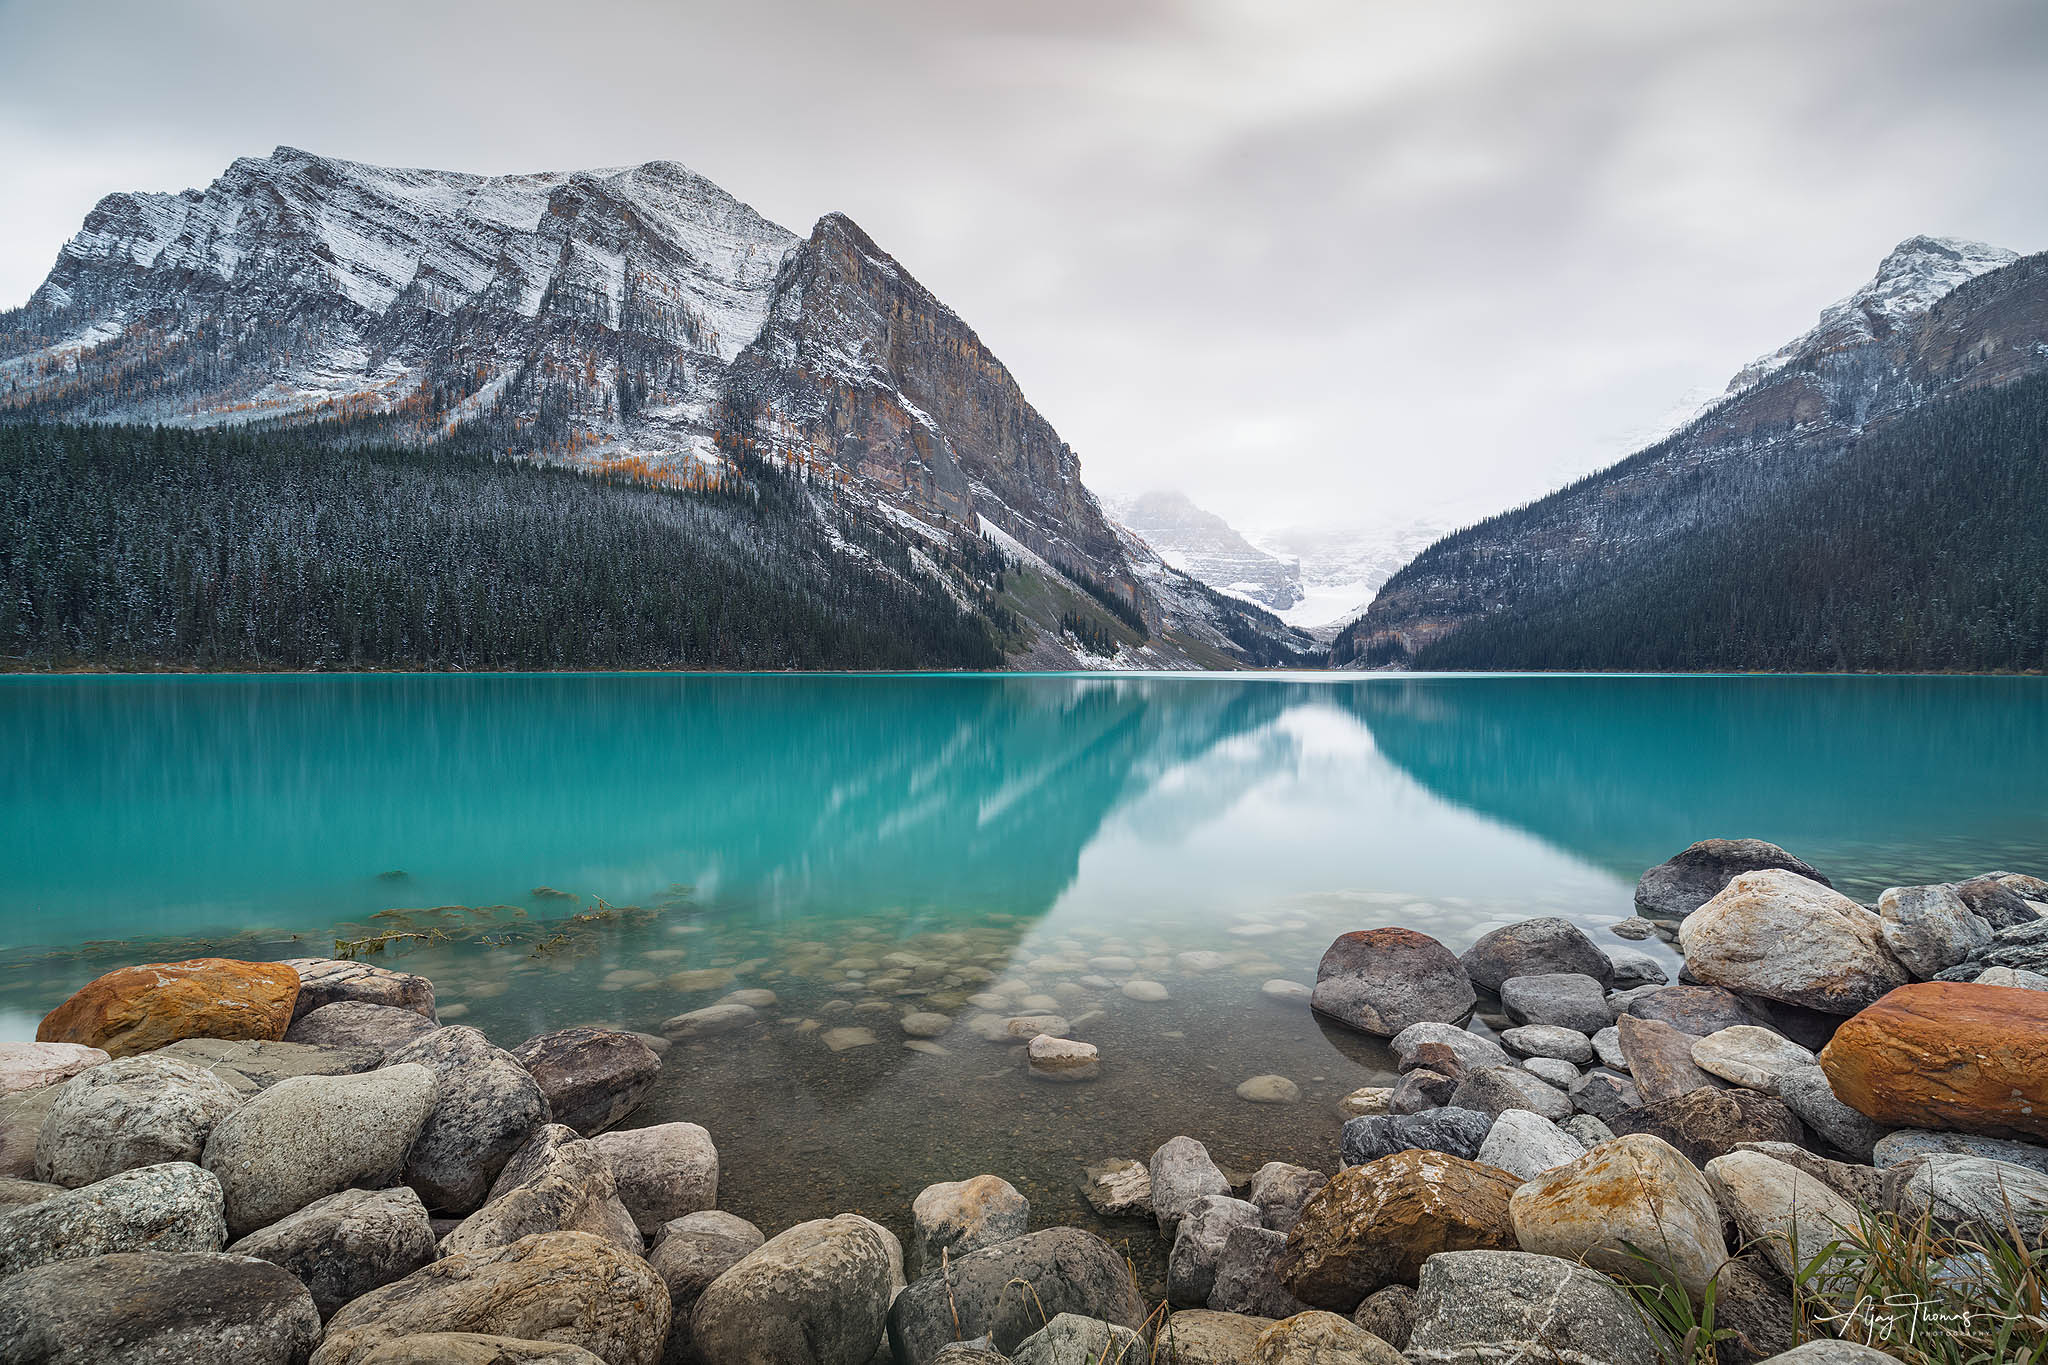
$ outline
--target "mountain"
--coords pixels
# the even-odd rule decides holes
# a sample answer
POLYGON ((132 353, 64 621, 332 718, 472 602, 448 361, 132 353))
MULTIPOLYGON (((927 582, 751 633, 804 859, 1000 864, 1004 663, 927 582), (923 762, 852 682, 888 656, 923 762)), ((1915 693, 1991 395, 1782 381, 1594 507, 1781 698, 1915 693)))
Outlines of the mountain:
POLYGON ((846 555, 835 571, 918 578, 985 622, 1007 657, 1045 665, 1108 660, 1158 667, 1249 661, 1240 649, 1211 654, 1224 617, 1177 615, 1141 577, 1081 476, 1080 461, 971 330, 846 217, 830 214, 799 238, 683 166, 661 161, 630 168, 493 177, 369 166, 280 147, 270 157, 240 159, 203 191, 110 194, 94 209, 25 307, 0 316, 0 419, 293 430, 343 448, 449 449, 551 462, 681 497, 787 479, 802 493, 788 508, 826 530, 848 517, 888 552, 846 555))
POLYGON ((1311 632, 1329 639, 1361 614, 1384 582, 1449 528, 1440 521, 1419 519, 1346 527, 1289 527, 1253 535, 1254 543, 1276 556, 1284 556, 1300 563, 1302 600, 1280 615, 1291 624, 1311 628, 1311 632))
POLYGON ((1253 601, 1281 613, 1295 606, 1303 597, 1300 564, 1260 550, 1220 517, 1201 508, 1179 490, 1155 490, 1111 505, 1116 520, 1145 539, 1166 562, 1221 592, 1253 601))
MULTIPOLYGON (((2026 257, 1955 239, 1916 237, 1898 245, 1867 285, 1825 311, 1814 330, 1740 371, 1721 400, 1661 442, 1551 495, 1438 540, 1389 580, 1365 614, 1332 643, 1333 662, 1354 667, 1405 666, 1463 658, 1447 642, 1484 621, 1495 631, 1597 600, 1648 623, 1630 587, 1665 573, 1682 546, 1694 571, 1729 561, 1693 552, 1718 534, 1730 543, 1763 536, 1774 520, 1780 537, 1801 535, 1812 507, 1884 496, 1884 480, 1864 477, 1859 454, 1867 444, 1885 461, 1897 460, 1896 448, 1871 445, 1878 435, 1916 415, 1939 425, 1938 411, 1958 399, 2048 370, 2048 254, 2026 257)), ((1951 488, 1921 488, 1918 506, 1930 515, 1957 515, 1971 500, 1951 488)), ((2011 434, 2010 419, 1971 409, 1954 421, 2011 434)), ((1844 506, 1833 514, 1836 528, 1874 524, 1875 511, 1844 506)), ((1839 611, 1866 614, 1853 580, 1838 597, 1839 611)), ((1543 656, 1503 649, 1486 651, 1490 666, 1515 667, 1514 658, 1543 656)), ((1613 667, 1592 647, 1574 654, 1582 667, 1613 667)), ((1716 667, 1770 667, 1717 654, 1716 667)), ((2017 448, 2007 442, 1991 461, 2005 469, 2017 448)), ((1827 634, 1826 611, 1800 626, 1827 634)), ((1937 529, 1951 536, 1970 533, 1952 522, 1937 529)), ((1693 578, 1687 591, 1720 591, 1693 578)), ((1897 563, 1880 578, 1900 583, 1897 563)))

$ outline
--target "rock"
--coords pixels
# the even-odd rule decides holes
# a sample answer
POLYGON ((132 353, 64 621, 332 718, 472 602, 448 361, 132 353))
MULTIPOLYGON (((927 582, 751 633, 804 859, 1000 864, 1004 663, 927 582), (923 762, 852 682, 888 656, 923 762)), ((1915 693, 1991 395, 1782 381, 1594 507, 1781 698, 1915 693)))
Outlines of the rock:
POLYGON ((404 1009, 418 1014, 431 1023, 436 1023, 434 984, 426 977, 350 960, 306 958, 286 960, 278 965, 294 968, 301 981, 293 1013, 294 1020, 328 1004, 346 1001, 404 1009))
POLYGON ((1471 982, 1487 990, 1497 992, 1506 981, 1515 977, 1560 974, 1582 975, 1594 978, 1604 987, 1614 978, 1613 962, 1575 925, 1566 919, 1550 917, 1512 924, 1483 935, 1458 959, 1471 982))
POLYGON ((1056 1082, 1078 1082, 1096 1079, 1100 1072, 1099 1051, 1095 1045, 1056 1037, 1048 1034, 1041 1034, 1031 1039, 1026 1050, 1028 1074, 1038 1079, 1056 1082))
POLYGON ((1214 1310, 1278 1321, 1308 1308, 1288 1290, 1279 1277, 1279 1265, 1286 1245, 1287 1235, 1262 1226, 1239 1225, 1229 1228, 1218 1262, 1207 1306, 1214 1310))
POLYGON ((1718 1359, 1745 1362, 1759 1360, 1790 1347, 1795 1313, 1789 1294, 1780 1289, 1775 1272, 1765 1273, 1764 1262, 1751 1263, 1738 1257, 1723 1264, 1716 1280, 1716 1326, 1735 1334, 1723 1342, 1716 1352, 1718 1359))
POLYGON ((297 1017, 285 1034, 285 1042, 326 1047, 361 1047, 382 1049, 386 1055, 436 1028, 434 1022, 409 1009, 344 1000, 309 1011, 297 1017))
POLYGON ((1166 987, 1155 981, 1133 979, 1122 986, 1122 994, 1135 1001, 1150 1003, 1163 1002, 1169 998, 1166 987))
POLYGON ((693 1123, 676 1122, 629 1130, 605 1132, 592 1140, 613 1171, 618 1196, 643 1234, 652 1235, 673 1220, 715 1207, 719 1173, 719 1156, 708 1131, 693 1123))
POLYGON ((1692 1062, 1702 1070, 1735 1084, 1773 1094, 1777 1080, 1785 1072, 1817 1063, 1815 1054, 1768 1029, 1751 1026, 1733 1026, 1693 1042, 1691 1050, 1692 1062))
POLYGON ((1018 1345, 1010 1358, 1014 1365, 1096 1365, 1100 1362, 1129 1360, 1135 1365, 1148 1354, 1143 1338, 1129 1328, 1070 1313, 1060 1313, 1038 1331, 1018 1345))
POLYGON ((1819 1058, 1836 1095, 1858 1112, 1890 1126, 1949 1128, 1993 1136, 2048 1137, 2048 997, 2037 992, 1963 983, 1929 982, 1900 988, 1844 1024, 1819 1058))
POLYGON ((710 1210, 684 1216, 670 1223, 646 1260, 667 1285, 671 1309, 671 1329, 665 1360, 686 1361, 690 1354, 690 1315, 702 1292, 722 1274, 764 1244, 764 1237, 756 1226, 728 1213, 710 1210))
POLYGON ((1629 1065, 1620 1043, 1618 1024, 1599 1031, 1591 1036, 1590 1043, 1599 1063, 1611 1069, 1626 1072, 1629 1065))
POLYGON ((1693 1046, 1697 1039, 1665 1022, 1624 1015, 1617 1023, 1618 1034, 1630 1076, 1644 1102, 1657 1102, 1700 1089, 1720 1088, 1722 1082, 1699 1067, 1693 1059, 1693 1046))
POLYGON ((1254 1342, 1249 1365, 1406 1365, 1400 1353, 1384 1342, 1336 1313, 1309 1311, 1281 1320, 1264 1331, 1254 1342))
POLYGON ((1301 1096, 1299 1086, 1289 1078, 1277 1075, 1262 1075, 1247 1079, 1236 1087, 1237 1098, 1248 1102, 1266 1104, 1291 1104, 1297 1102, 1301 1096))
POLYGON ((1476 1158, 1494 1121, 1492 1114, 1459 1106, 1430 1110, 1411 1115, 1366 1116, 1350 1120, 1343 1127, 1340 1139, 1340 1159, 1345 1166, 1361 1166, 1403 1151, 1418 1150, 1437 1151, 1470 1160, 1476 1158))
POLYGON ((1033 1233, 950 1259, 947 1275, 929 1271, 898 1294, 888 1313, 889 1337, 899 1365, 927 1365, 949 1341, 987 1334, 997 1350, 1009 1352, 1053 1317, 1066 1311, 1136 1330, 1144 1321, 1144 1308, 1123 1258, 1098 1238, 1079 1229, 1060 1227, 1033 1233))
POLYGON ((1781 1101, 1755 1091, 1738 1090, 1696 1090, 1668 1099, 1645 1104, 1606 1118, 1606 1122, 1617 1134, 1648 1133, 1669 1142, 1697 1166, 1734 1149, 1740 1142, 1800 1142, 1805 1135, 1798 1121, 1781 1101))
POLYGON ((1457 1080, 1427 1068, 1418 1068, 1403 1075, 1390 1093, 1388 1107, 1389 1113, 1406 1115, 1420 1113, 1447 1104, 1457 1089, 1457 1080))
POLYGON ((1597 1068, 1582 1075, 1569 1089, 1568 1094, 1576 1111, 1604 1120, 1641 1104, 1641 1097, 1631 1079, 1619 1073, 1597 1068))
MULTIPOLYGON (((1707 1161, 1704 1172, 1720 1206, 1734 1222, 1744 1244, 1759 1248, 1788 1280, 1796 1277, 1832 1243, 1849 1238, 1859 1226, 1856 1208, 1828 1186, 1797 1168, 1754 1151, 1734 1151, 1707 1161)), ((1831 1281, 1847 1269, 1841 1257, 1833 1257, 1819 1269, 1810 1289, 1826 1296, 1831 1290, 1831 1281)))
POLYGON ((1993 873, 1956 883, 1952 888, 1957 897, 1970 912, 1986 922, 1992 930, 2002 930, 2034 924, 2040 918, 2023 897, 2006 884, 2006 880, 1993 873))
POLYGON ((1761 871, 1741 875, 1680 925, 1680 943, 1689 973, 1701 982, 1833 1014, 1852 1015, 1908 980, 1907 973, 1885 946, 1882 920, 1847 897, 1789 871, 1761 871))
POLYGON ((1477 998, 1466 972, 1449 950, 1430 936, 1398 927, 1346 933, 1333 942, 1320 961, 1311 1004, 1316 1011, 1335 1021, 1367 1033, 1390 1038, 1417 1022, 1455 1023, 1469 1014, 1477 998))
POLYGON ((1307 1004, 1312 1000, 1313 988, 1305 984, 1281 978, 1273 978, 1264 982, 1260 992, 1265 998, 1289 1004, 1307 1004))
POLYGON ((377 1188, 398 1183, 407 1151, 434 1108, 437 1092, 433 1075, 424 1065, 404 1064, 357 1075, 295 1077, 277 1082, 220 1120, 206 1143, 201 1163, 219 1179, 224 1194, 228 1228, 237 1238, 274 1222, 324 1196, 351 1186, 377 1188))
POLYGON ((383 1190, 344 1190, 325 1197, 231 1245, 229 1252, 267 1261, 289 1272, 306 1285, 323 1319, 365 1293, 406 1276, 434 1259, 435 1241, 425 1206, 412 1189, 401 1186, 383 1190))
POLYGON ((836 1053, 860 1047, 874 1045, 878 1040, 873 1031, 862 1027, 841 1027, 825 1030, 818 1038, 831 1052, 836 1053))
POLYGON ((1647 1134, 1626 1134, 1597 1147, 1573 1163, 1541 1175, 1514 1192, 1510 1212, 1515 1240, 1521 1250, 1578 1261, 1626 1279, 1640 1278, 1644 1269, 1629 1249, 1631 1245, 1662 1262, 1696 1301, 1727 1257, 1721 1238, 1721 1215, 1705 1177, 1679 1151, 1661 1139, 1647 1134))
POLYGON ((187 1037, 281 1039, 289 1025, 299 985, 297 972, 277 964, 203 958, 119 968, 89 982, 44 1018, 38 1030, 37 1041, 77 1043, 101 1049, 114 1058, 149 1051, 187 1037))
POLYGON ((1563 1093, 1568 1092, 1570 1086, 1579 1079, 1582 1071, 1574 1064, 1554 1058, 1535 1057, 1524 1059, 1521 1065, 1522 1069, 1563 1093))
POLYGON ((711 1005, 671 1017, 660 1025, 660 1034, 674 1041, 689 1041, 724 1033, 761 1023, 759 1011, 744 1003, 729 1001, 711 1005))
POLYGON ((1171 1238, 1181 1219, 1201 1197, 1209 1195, 1230 1195, 1232 1186, 1200 1142, 1185 1136, 1175 1136, 1155 1151, 1149 1163, 1150 1199, 1161 1236, 1171 1238))
POLYGON ((891 1250, 879 1226, 855 1215, 803 1222, 774 1237, 726 1270, 701 1293, 691 1315, 693 1351, 708 1365, 867 1365, 882 1335, 893 1292, 891 1250))
POLYGON ((1392 1087, 1362 1087, 1349 1093, 1340 1100, 1338 1106, 1339 1112, 1348 1117, 1375 1115, 1390 1112, 1390 1103, 1393 1093, 1392 1087))
POLYGON ((1640 941, 1652 937, 1657 930, 1654 922, 1640 916, 1632 916, 1608 926, 1610 932, 1621 938, 1633 941, 1640 941))
POLYGON ((1290 1231, 1307 1199, 1329 1181, 1324 1173, 1288 1163, 1268 1162, 1251 1177, 1248 1200, 1260 1209, 1263 1226, 1282 1232, 1290 1231))
POLYGON ((1611 947, 1603 950, 1613 967, 1612 989, 1628 989, 1648 985, 1665 985, 1669 979, 1666 969, 1656 958, 1639 950, 1611 947))
POLYGON ((1989 967, 1971 979, 1977 984, 2043 991, 2048 991, 2048 975, 2020 968, 2000 967, 1989 967))
POLYGON ((218 1252, 227 1240, 219 1183, 209 1174, 191 1163, 177 1162, 123 1172, 100 1182, 0 1213, 0 1279, 50 1262, 149 1249, 170 1252, 218 1252))
POLYGON ((529 1236, 507 1246, 450 1255, 352 1301, 333 1315, 311 1365, 359 1365, 383 1344, 421 1333, 464 1332, 575 1345, 613 1365, 651 1365, 660 1360, 670 1320, 667 1292, 659 1276, 641 1260, 587 1233, 563 1232, 529 1236))
POLYGON ((1476 1070, 1489 1066, 1505 1064, 1512 1060, 1500 1043, 1453 1024, 1437 1022, 1422 1022, 1411 1025, 1392 1037, 1390 1045, 1397 1059, 1397 1069, 1404 1073, 1426 1063, 1421 1059, 1424 1046, 1433 1044, 1448 1048, 1460 1070, 1476 1070))
POLYGON ((1918 1158, 1939 1155, 1966 1155, 2027 1167, 2048 1174, 2048 1148, 2018 1141, 1957 1133, 1910 1129, 1901 1129, 1887 1134, 1875 1143, 1871 1158, 1874 1166, 1881 1169, 1902 1165, 1918 1158))
POLYGON ((1936 1221, 1979 1237, 2010 1237, 2009 1226, 2017 1229, 2025 1246, 2038 1246, 2048 1225, 2048 1175, 2032 1168, 1975 1156, 1942 1154, 1927 1157, 1910 1169, 1898 1196, 1899 1212, 1913 1219, 1930 1214, 1936 1221))
POLYGON ((1731 991, 1717 987, 1683 983, 1645 992, 1631 1001, 1623 1012, 1638 1019, 1662 1021, 1684 1033, 1701 1037, 1738 1025, 1766 1025, 1770 1022, 1763 1011, 1731 991))
POLYGON ((929 1012, 914 1012, 906 1015, 899 1021, 899 1025, 908 1037, 919 1039, 930 1039, 942 1036, 951 1027, 951 1020, 947 1015, 929 1012))
POLYGON ((62 1083, 39 1134, 36 1165, 37 1179, 73 1188, 91 1184, 126 1170, 172 1162, 196 1164, 215 1125, 242 1102, 234 1089, 203 1070, 148 1054, 109 1061, 62 1083))
POLYGON ((1936 885, 1887 889, 1879 896, 1878 907, 1885 945, 1915 978, 1926 980, 1973 957, 1992 940, 1992 926, 1969 909, 1950 885, 1936 885))
POLYGON ((1570 1095, 1521 1068, 1510 1065, 1480 1070, 1461 1081, 1447 1104, 1454 1109, 1476 1110, 1493 1117, 1510 1109, 1530 1110, 1553 1120, 1565 1118, 1574 1110, 1570 1095))
POLYGON ((778 996, 774 991, 763 988, 747 988, 730 992, 719 1002, 741 1004, 758 1010, 772 1007, 778 1003, 778 996))
POLYGON ((1866 1346, 1841 1340, 1817 1339, 1772 1356, 1758 1365, 1897 1365, 1897 1358, 1866 1346))
POLYGON ((1481 1164, 1504 1170, 1525 1180, 1532 1179, 1543 1172, 1571 1162, 1584 1155, 1586 1147, 1547 1118, 1528 1110, 1510 1109, 1497 1116, 1475 1158, 1481 1164))
POLYGON ((1602 1142, 1611 1140, 1615 1135, 1604 1121, 1591 1114, 1580 1112, 1558 1122, 1559 1129, 1572 1137, 1588 1150, 1602 1142))
POLYGON ((245 1097, 291 1076, 355 1074, 375 1069, 384 1063, 386 1053, 379 1047, 327 1047, 266 1040, 190 1038, 178 1041, 150 1055, 185 1062, 209 1071, 245 1097))
MULTIPOLYGON (((1011 1358, 993 1349, 985 1337, 973 1341, 948 1343, 933 1359, 932 1365, 1011 1365, 1011 1358)), ((878 1354, 878 1359, 890 1356, 885 1346, 878 1354)))
POLYGON ((566 1125, 552 1124, 540 1127, 507 1162, 494 1183, 484 1204, 441 1240, 441 1254, 479 1253, 511 1244, 533 1234, 571 1231, 592 1234, 629 1254, 638 1256, 644 1247, 634 1217, 619 1198, 612 1166, 594 1140, 581 1139, 566 1125))
POLYGON ((1852 1205, 1861 1204, 1873 1210, 1885 1208, 1883 1172, 1872 1166, 1839 1162, 1818 1155, 1794 1144, 1777 1142, 1739 1144, 1734 1152, 1754 1152, 1795 1168, 1823 1184, 1852 1205))
POLYGON ((1823 1068, 1817 1064, 1781 1073, 1777 1079, 1775 1094, 1798 1118, 1834 1148, 1858 1161, 1870 1161, 1875 1145, 1888 1130, 1852 1108, 1837 1097, 1823 1068))
POLYGON ((1827 887, 1832 884, 1814 868, 1774 844, 1752 839, 1712 839, 1693 844, 1679 854, 1643 873, 1635 892, 1635 904, 1640 915, 1669 919, 1684 919, 1721 892, 1738 875, 1777 868, 1827 887))
POLYGON ((516 1340, 512 1338, 473 1333, 419 1333, 387 1342, 363 1358, 362 1365, 605 1365, 600 1358, 579 1347, 564 1343, 516 1340))
POLYGON ((1158 1330, 1155 1356, 1136 1355, 1127 1365, 1239 1365, 1250 1357, 1251 1348, 1259 1335, 1274 1322, 1272 1318, 1200 1309, 1190 1309, 1173 1313, 1158 1330))
POLYGON ((0 1042, 0 1096, 62 1083, 109 1060, 109 1055, 103 1049, 65 1042, 0 1042))
POLYGON ((1416 1308, 1416 1290, 1406 1285, 1389 1285, 1366 1297, 1352 1315, 1353 1323, 1397 1349, 1405 1352, 1412 1335, 1416 1308))
POLYGON ((466 1214, 480 1207, 498 1173, 537 1127, 550 1121, 550 1109, 537 1081, 511 1054, 491 1045, 485 1035, 471 1027, 453 1026, 435 1029, 396 1049, 389 1058, 393 1064, 419 1063, 435 1075, 437 1103, 405 1159, 404 1178, 432 1208, 455 1214, 466 1214))
POLYGON ((1647 1365, 1662 1356, 1628 1293, 1603 1273, 1556 1257, 1511 1250, 1470 1250, 1440 1253, 1422 1266, 1406 1355, 1416 1365, 1472 1365, 1476 1362, 1558 1360, 1580 1365, 1647 1365))
POLYGON ((284 1270, 259 1260, 237 1256, 163 1250, 94 1255, 43 1265, 10 1279, 0 1300, 0 1358, 17 1365, 65 1365, 104 1362, 140 1365, 303 1365, 320 1336, 320 1318, 306 1288, 284 1270))
POLYGON ((1546 974, 1510 978, 1500 986, 1500 999, 1509 1018, 1522 1025, 1549 1025, 1570 1028, 1588 1036, 1615 1023, 1613 1011, 1607 1006, 1604 988, 1596 978, 1581 974, 1546 974))
POLYGON ((1406 1151, 1341 1171, 1307 1203, 1288 1239, 1279 1266, 1279 1278, 1293 1294, 1311 1305, 1350 1310, 1366 1295, 1387 1284, 1412 1282, 1426 1258, 1442 1251, 1515 1246, 1507 1207, 1518 1181, 1505 1172, 1439 1152, 1406 1151))
POLYGON ((631 1033, 593 1028, 569 1028, 532 1037, 513 1050, 514 1057, 534 1076, 548 1100, 554 1122, 570 1126, 587 1138, 602 1132, 630 1114, 640 1103, 661 1071, 661 1058, 631 1033))
POLYGON ((0 1177, 0 1214, 44 1200, 67 1192, 66 1187, 32 1180, 0 1177))
POLYGON ((1509 1052, 1523 1058, 1552 1058, 1576 1065, 1590 1064, 1595 1055, 1594 1043, 1584 1034, 1574 1029, 1551 1025, 1526 1025, 1508 1029, 1501 1034, 1501 1042, 1509 1052))
POLYGON ((1208 1195, 1197 1201, 1182 1219, 1170 1252, 1167 1281, 1169 1302, 1177 1306, 1192 1307, 1206 1304, 1214 1285, 1217 1268, 1228 1232, 1237 1225, 1264 1225, 1261 1210, 1252 1203, 1225 1195, 1208 1195))
POLYGON ((1010 1183, 994 1175, 982 1174, 965 1181, 933 1184, 919 1193, 912 1205, 914 1232, 911 1263, 920 1275, 939 1267, 942 1252, 957 1256, 1025 1234, 1028 1230, 1031 1203, 1010 1183))
POLYGON ((1083 1190, 1087 1202, 1099 1213, 1106 1216, 1152 1217, 1150 1173, 1147 1165, 1127 1158, 1111 1158, 1085 1167, 1083 1190))
POLYGON ((17 1178, 33 1178, 36 1166, 36 1155, 40 1132, 59 1090, 56 1085, 0 1095, 0 1177, 17 1178))

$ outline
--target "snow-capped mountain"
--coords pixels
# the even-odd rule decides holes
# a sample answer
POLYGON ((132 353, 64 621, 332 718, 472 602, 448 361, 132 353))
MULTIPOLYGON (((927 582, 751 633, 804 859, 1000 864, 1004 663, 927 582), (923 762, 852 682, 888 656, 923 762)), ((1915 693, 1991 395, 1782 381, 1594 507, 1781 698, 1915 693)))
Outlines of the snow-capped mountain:
POLYGON ((1110 504, 1115 520, 1144 538, 1166 562, 1221 592, 1248 599, 1276 612, 1286 612, 1302 599, 1301 564, 1257 548, 1221 517, 1202 508, 1178 490, 1155 490, 1110 504))

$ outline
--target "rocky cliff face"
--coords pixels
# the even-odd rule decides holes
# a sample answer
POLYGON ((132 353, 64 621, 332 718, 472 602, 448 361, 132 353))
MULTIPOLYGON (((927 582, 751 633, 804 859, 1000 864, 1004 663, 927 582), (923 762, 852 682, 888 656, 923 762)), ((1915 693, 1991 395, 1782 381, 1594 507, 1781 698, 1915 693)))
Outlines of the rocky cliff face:
POLYGON ((1399 666, 1425 646, 1476 620, 1545 594, 1596 587, 1620 552, 1716 521, 1732 505, 1851 450, 1862 435, 1936 398, 2048 369, 2048 256, 2018 258, 2009 252, 1951 239, 1913 238, 1892 251, 1871 283, 1825 311, 1818 326, 1788 346, 1744 368, 1721 401, 1667 439, 1531 505, 1444 537, 1391 577, 1363 616, 1335 640, 1332 662, 1358 667, 1399 666))
POLYGON ((1148 542, 1166 560, 1214 589, 1259 603, 1272 611, 1285 611, 1303 599, 1301 563, 1281 558, 1256 548, 1221 517, 1204 510, 1179 491, 1155 490, 1113 507, 1116 519, 1148 542))

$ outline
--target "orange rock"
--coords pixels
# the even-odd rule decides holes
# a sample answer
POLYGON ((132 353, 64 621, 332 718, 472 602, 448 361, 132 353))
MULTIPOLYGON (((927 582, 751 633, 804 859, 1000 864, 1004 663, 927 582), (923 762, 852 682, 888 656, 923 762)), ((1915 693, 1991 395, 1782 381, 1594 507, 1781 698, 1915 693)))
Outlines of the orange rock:
POLYGON ((1932 981, 1896 988, 1843 1024, 1819 1057, 1836 1096, 1868 1117, 1890 1125, 1952 1129, 1997 1136, 2048 1138, 2048 992, 1990 985, 1932 981))
POLYGON ((45 1017, 37 1033, 37 1041, 78 1043, 103 1049, 114 1058, 148 1052, 185 1038, 280 1040, 290 1024, 300 982, 297 970, 282 964, 203 958, 179 962, 122 967, 94 979, 45 1017))

